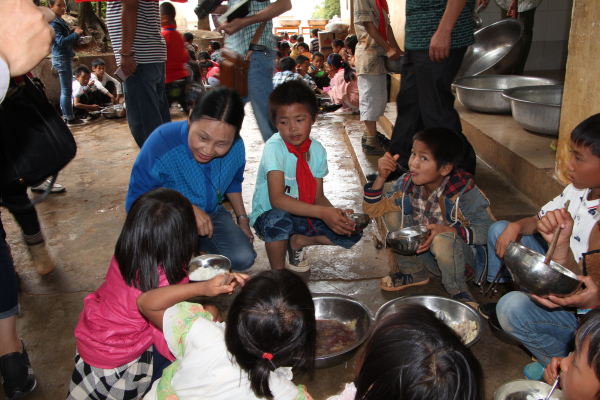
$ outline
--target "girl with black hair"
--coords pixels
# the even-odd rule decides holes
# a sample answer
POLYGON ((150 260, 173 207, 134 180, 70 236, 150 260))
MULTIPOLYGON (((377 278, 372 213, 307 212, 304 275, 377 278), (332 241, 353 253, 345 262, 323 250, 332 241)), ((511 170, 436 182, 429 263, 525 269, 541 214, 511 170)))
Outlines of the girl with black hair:
MULTIPOLYGON (((188 282, 188 263, 197 246, 197 229, 191 203, 180 193, 170 189, 159 188, 142 195, 133 203, 118 240, 104 283, 84 300, 84 308, 75 331, 77 346, 74 369, 69 387, 68 399, 108 398, 117 399, 140 399, 151 385, 153 374, 160 376, 161 370, 174 359, 160 330, 143 318, 136 305, 136 299, 142 293, 155 288, 188 282)), ((208 293, 225 293, 232 287, 208 288, 206 284, 198 287, 208 293)))
POLYGON ((178 359, 165 370, 160 381, 156 382, 146 396, 146 400, 171 398, 180 400, 197 399, 239 400, 264 398, 282 400, 312 400, 303 386, 297 386, 292 383, 291 367, 302 368, 309 370, 313 368, 316 344, 316 326, 314 306, 310 292, 301 278, 287 270, 272 270, 263 272, 247 280, 248 276, 236 274, 236 281, 232 285, 242 284, 243 288, 232 304, 228 314, 226 327, 214 321, 212 314, 206 313, 201 305, 185 302, 189 298, 201 295, 201 289, 196 283, 159 288, 142 294, 137 301, 140 311, 157 326, 161 326, 170 348, 178 359))
POLYGON ((334 114, 350 114, 357 113, 359 108, 359 95, 356 74, 353 68, 344 60, 340 54, 333 53, 328 56, 327 62, 328 64, 328 73, 331 80, 331 87, 328 93, 330 97, 335 104, 343 104, 342 108, 334 112, 334 114))

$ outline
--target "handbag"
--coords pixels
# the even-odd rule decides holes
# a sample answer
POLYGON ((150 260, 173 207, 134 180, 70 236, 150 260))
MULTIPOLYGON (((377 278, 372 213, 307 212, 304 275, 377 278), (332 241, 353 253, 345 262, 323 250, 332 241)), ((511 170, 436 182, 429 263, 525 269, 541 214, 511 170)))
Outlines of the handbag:
MULTIPOLYGON (((27 76, 23 76, 22 82, 17 83, 12 78, 6 97, 0 105, 0 190, 16 185, 35 186, 52 176, 52 184, 56 179, 59 171, 75 157, 76 151, 76 145, 73 135, 64 121, 48 101, 43 91, 38 88, 27 76)), ((49 185, 48 189, 30 205, 24 206, 18 206, 2 203, 0 204, 12 210, 24 210, 44 200, 50 192, 53 185, 49 185)))
MULTIPOLYGON (((243 98, 248 96, 248 73, 249 73, 252 50, 248 50, 245 56, 243 56, 234 50, 226 48, 222 48, 222 59, 219 65, 220 71, 221 85, 233 89, 237 90, 241 97, 243 98)), ((256 45, 266 25, 266 22, 262 22, 255 33, 251 42, 251 44, 256 45)))

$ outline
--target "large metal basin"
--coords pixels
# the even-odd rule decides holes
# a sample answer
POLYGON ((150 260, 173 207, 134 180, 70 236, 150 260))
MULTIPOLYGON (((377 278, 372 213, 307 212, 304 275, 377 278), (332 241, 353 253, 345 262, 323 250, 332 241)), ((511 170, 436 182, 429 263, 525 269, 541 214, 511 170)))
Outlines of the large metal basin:
POLYGON ((308 19, 307 22, 309 26, 325 26, 330 21, 327 19, 308 19))
MULTIPOLYGON (((517 380, 506 383, 496 390, 493 399, 496 400, 525 400, 530 396, 530 398, 538 398, 545 399, 551 389, 551 386, 543 382, 523 379, 525 380, 517 380)), ((562 391, 557 388, 549 399, 554 400, 563 400, 562 391)))
POLYGON ((296 27, 300 26, 301 22, 301 20, 285 19, 279 18, 278 21, 282 27, 296 27))
POLYGON ((511 113, 511 109, 510 102, 502 96, 503 91, 510 88, 526 86, 553 85, 560 85, 559 81, 544 78, 509 75, 485 75, 481 76, 469 76, 457 78, 452 85, 456 90, 456 94, 460 102, 466 107, 477 112, 490 113, 511 113))
POLYGON ((360 345, 370 336, 373 325, 373 314, 369 308, 362 302, 351 297, 339 294, 325 294, 315 293, 312 295, 314 303, 316 319, 332 320, 336 320, 342 323, 350 322, 356 319, 356 332, 358 339, 357 343, 342 351, 315 358, 315 368, 319 369, 328 368, 338 365, 346 361, 352 357, 360 345))
POLYGON ((508 89, 503 92, 503 97, 509 100, 512 111, 513 118, 524 128, 535 132, 549 135, 558 136, 560 124, 560 118, 564 85, 552 85, 550 86, 531 86, 508 89))
POLYGON ((395 313, 406 304, 418 304, 424 306, 435 313, 437 317, 449 326, 453 323, 459 323, 466 320, 476 321, 479 329, 477 336, 470 342, 465 345, 468 347, 474 345, 483 335, 485 331, 485 321, 478 311, 467 304, 454 299, 440 296, 430 295, 412 295, 395 299, 388 302, 381 306, 376 315, 375 321, 378 323, 387 316, 395 313))
POLYGON ((522 52, 522 43, 521 39, 524 27, 523 23, 517 19, 509 18, 497 22, 475 32, 475 44, 471 45, 467 50, 460 68, 457 77, 480 75, 500 75, 510 73, 519 60, 522 52))

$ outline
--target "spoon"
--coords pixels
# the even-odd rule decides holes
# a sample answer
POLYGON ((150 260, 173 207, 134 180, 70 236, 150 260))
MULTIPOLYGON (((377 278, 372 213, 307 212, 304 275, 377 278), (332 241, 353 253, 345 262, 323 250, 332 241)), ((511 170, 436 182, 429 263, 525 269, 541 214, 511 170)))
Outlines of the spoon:
POLYGON ((484 1, 474 12, 473 10, 472 16, 474 27, 476 30, 481 28, 483 24, 483 21, 480 15, 479 16, 480 11, 481 11, 487 7, 487 5, 484 1))
POLYGON ((557 376, 557 377, 550 391, 546 397, 545 400, 549 400, 556 388, 559 382, 560 376, 557 376))

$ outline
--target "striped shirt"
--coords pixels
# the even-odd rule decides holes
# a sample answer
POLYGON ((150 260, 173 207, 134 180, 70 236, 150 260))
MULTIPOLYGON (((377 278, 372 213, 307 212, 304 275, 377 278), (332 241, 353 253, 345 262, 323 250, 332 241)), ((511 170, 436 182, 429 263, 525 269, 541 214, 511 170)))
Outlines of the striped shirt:
MULTIPOLYGON (((158 1, 147 1, 141 0, 138 3, 137 26, 133 43, 132 50, 135 52, 134 59, 137 64, 143 64, 165 62, 167 58, 166 44, 161 32, 159 9, 159 5, 158 1)), ((122 57, 118 54, 122 44, 122 36, 123 32, 121 18, 123 6, 121 0, 107 1, 106 20, 117 64, 120 65, 120 59, 122 57)))

